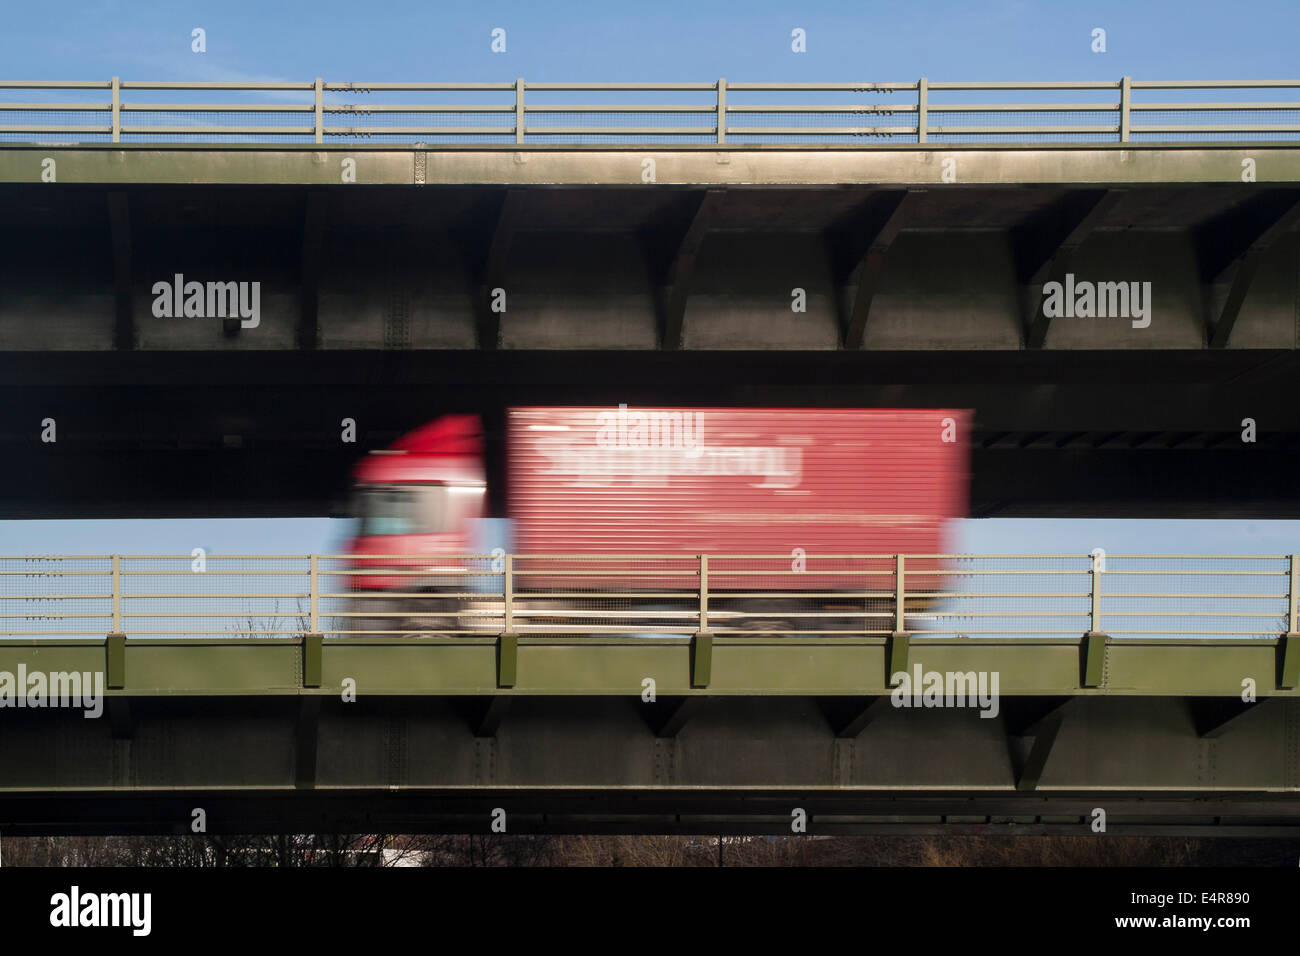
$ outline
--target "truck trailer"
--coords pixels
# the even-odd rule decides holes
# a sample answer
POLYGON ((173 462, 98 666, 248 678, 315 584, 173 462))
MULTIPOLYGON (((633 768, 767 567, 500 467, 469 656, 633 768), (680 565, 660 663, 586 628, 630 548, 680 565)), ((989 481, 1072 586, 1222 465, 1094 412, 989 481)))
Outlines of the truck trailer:
POLYGON ((634 619, 662 630, 697 613, 673 593, 697 590, 703 573, 710 596, 710 623, 727 629, 784 631, 861 629, 892 628, 882 596, 896 592, 896 555, 910 555, 918 612, 928 591, 937 591, 953 521, 967 513, 969 411, 953 409, 803 409, 636 407, 513 407, 506 412, 504 513, 490 514, 484 435, 477 415, 447 415, 366 456, 354 470, 358 526, 348 548, 359 607, 387 610, 367 621, 366 631, 457 631, 469 616, 489 623, 501 615, 488 596, 502 593, 507 553, 517 620, 535 629, 599 633, 634 619), (382 595, 405 595, 401 603, 380 601, 382 595))

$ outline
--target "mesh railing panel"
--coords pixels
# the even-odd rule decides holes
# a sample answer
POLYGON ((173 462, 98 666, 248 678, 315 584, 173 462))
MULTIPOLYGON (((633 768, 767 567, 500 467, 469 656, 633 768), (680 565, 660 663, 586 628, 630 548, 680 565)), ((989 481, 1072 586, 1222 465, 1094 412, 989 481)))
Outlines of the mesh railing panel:
MULTIPOLYGON (((360 84, 323 84, 318 115, 313 83, 251 85, 236 90, 209 83, 178 89, 175 84, 122 84, 116 137, 122 143, 312 144, 319 129, 323 142, 447 145, 503 144, 562 145, 706 145, 717 141, 720 115, 725 142, 734 145, 833 145, 862 147, 919 142, 922 124, 929 144, 1091 144, 1121 141, 1124 95, 1121 83, 971 85, 929 83, 923 111, 921 84, 664 84, 657 88, 593 84, 576 90, 552 84, 456 84, 410 89, 360 84), (517 140, 516 121, 521 111, 526 132, 517 140)), ((1300 82, 1258 85, 1225 81, 1192 86, 1133 83, 1128 94, 1129 143, 1292 142, 1300 138, 1300 82)), ((113 91, 107 81, 86 89, 14 82, 0 85, 0 142, 89 143, 114 141, 113 91)))
POLYGON ((1192 631, 1208 637, 1268 639, 1286 632, 1288 624, 1289 560, 1285 557, 1221 557, 1111 556, 1100 582, 1100 624, 1103 631, 1118 638, 1151 638, 1192 631))
POLYGON ((100 638, 115 630, 134 638, 290 638, 313 631, 333 637, 490 637, 507 630, 524 635, 682 637, 706 629, 719 635, 880 637, 900 630, 923 636, 980 639, 1071 639, 1095 629, 1120 639, 1200 638, 1274 640, 1289 628, 1296 562, 1289 556, 902 555, 901 621, 898 557, 888 555, 790 555, 474 555, 242 556, 0 556, 0 638, 100 638))
POLYGON ((1076 636, 1089 630, 1092 556, 985 556, 965 555, 942 560, 942 574, 908 574, 908 588, 925 586, 915 580, 919 575, 940 582, 933 594, 933 608, 908 617, 909 629, 918 633, 992 639, 1026 636, 1054 637, 1076 636))
POLYGON ((74 557, 28 556, 24 557, 0 557, 0 637, 104 637, 112 628, 112 596, 111 557, 74 557))

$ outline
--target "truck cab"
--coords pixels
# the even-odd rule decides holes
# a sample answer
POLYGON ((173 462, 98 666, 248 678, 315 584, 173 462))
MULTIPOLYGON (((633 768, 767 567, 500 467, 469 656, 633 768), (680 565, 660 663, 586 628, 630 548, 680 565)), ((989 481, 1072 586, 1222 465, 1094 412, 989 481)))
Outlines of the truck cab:
POLYGON ((366 572, 352 576, 353 591, 379 590, 419 591, 460 586, 464 590, 465 556, 475 552, 476 525, 486 514, 486 485, 480 424, 476 415, 450 415, 410 433, 386 450, 370 452, 354 471, 354 500, 355 530, 348 547, 353 569, 366 572))

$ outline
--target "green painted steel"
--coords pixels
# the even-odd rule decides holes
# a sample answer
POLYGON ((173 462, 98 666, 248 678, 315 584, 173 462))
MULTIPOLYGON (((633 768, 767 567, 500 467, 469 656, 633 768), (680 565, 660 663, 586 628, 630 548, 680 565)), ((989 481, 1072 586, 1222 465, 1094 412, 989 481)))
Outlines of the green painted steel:
MULTIPOLYGON (((725 791, 735 798, 762 791, 780 791, 797 806, 815 794, 853 794, 864 801, 886 794, 936 798, 937 813, 967 813, 960 791, 1090 795, 1091 809, 1132 794, 1207 793, 1249 801, 1263 793, 1287 794, 1289 815, 1300 820, 1300 766, 1293 756, 1300 743, 1300 701, 1288 696, 1240 706, 1231 718, 1205 698, 1095 694, 1070 699, 1064 709, 1041 697, 990 701, 987 707, 887 703, 856 736, 839 738, 825 698, 707 695, 671 736, 659 736, 654 727, 681 712, 679 695, 648 701, 638 692, 598 697, 511 696, 498 725, 484 730, 484 707, 462 699, 365 694, 353 701, 327 696, 174 698, 138 696, 125 701, 130 717, 113 723, 71 708, 8 709, 0 726, 6 771, 0 782, 0 827, 9 797, 46 796, 51 819, 63 813, 55 798, 104 793, 243 794, 251 805, 295 790, 365 794, 376 808, 395 795, 455 791, 465 795, 582 789, 593 803, 637 791, 672 795, 683 810, 702 789, 725 791)), ((510 813, 536 812, 537 797, 508 805, 510 813)), ((187 817, 157 820, 158 827, 189 825, 187 817)))
POLYGON ((1300 633, 1288 633, 1281 638, 1279 647, 1278 678, 1279 686, 1285 688, 1294 688, 1300 680, 1300 633))
POLYGON ((1105 678, 1104 673, 1107 637, 1104 633, 1096 632, 1088 632, 1082 638, 1084 647, 1083 686, 1088 687, 1096 687, 1101 686, 1105 678))
POLYGON ((107 687, 111 689, 122 689, 125 685, 126 675, 125 644, 126 636, 121 633, 111 633, 106 638, 106 661, 105 666, 107 687))
POLYGON ((888 640, 888 663, 885 676, 887 685, 891 687, 895 686, 894 675, 907 672, 909 668, 909 656, 910 636, 904 632, 895 632, 888 640))
POLYGON ((498 637, 497 648, 497 686, 501 688, 514 688, 517 679, 518 635, 511 633, 504 633, 498 637))
POLYGON ((692 637, 691 660, 691 688, 705 688, 709 686, 712 675, 713 645, 713 635, 707 632, 700 632, 692 637))
POLYGON ((323 636, 318 633, 311 633, 303 636, 303 688, 314 688, 321 686, 322 662, 322 646, 323 636))
POLYGON ((444 557, 437 577, 395 555, 386 567, 357 569, 347 556, 208 556, 203 572, 194 572, 189 556, 56 556, 0 558, 0 666, 1 671, 104 672, 111 696, 339 695, 347 685, 369 696, 639 696, 648 678, 664 696, 886 696, 895 685, 937 674, 997 674, 995 694, 1018 696, 1127 695, 1237 697, 1299 694, 1294 608, 1296 561, 1287 555, 1110 555, 1108 571, 1094 571, 1092 555, 808 556, 796 571, 783 555, 507 556, 511 574, 494 574, 486 556, 444 557), (401 589, 366 589, 359 584, 375 572, 398 578, 401 589), (910 631, 889 629, 905 619, 910 631))
MULTIPOLYGON (((518 637, 513 679, 498 637, 325 638, 319 645, 319 685, 299 640, 258 638, 239 639, 11 640, 0 642, 0 671, 63 671, 124 673, 124 687, 108 689, 110 696, 276 696, 312 693, 338 697, 347 678, 355 681, 358 694, 412 696, 517 695, 640 695, 644 678, 653 677, 661 695, 812 696, 877 696, 890 694, 886 676, 889 642, 883 638, 777 637, 773 638, 710 635, 707 665, 698 640, 676 638, 594 637, 518 637)), ((1094 687, 1084 681, 1089 642, 1084 639, 961 639, 911 635, 906 668, 945 673, 998 672, 1001 695, 1240 696, 1249 677, 1260 696, 1300 696, 1300 687, 1284 686, 1279 669, 1283 649, 1297 638, 1116 640, 1107 643, 1104 678, 1094 687)))

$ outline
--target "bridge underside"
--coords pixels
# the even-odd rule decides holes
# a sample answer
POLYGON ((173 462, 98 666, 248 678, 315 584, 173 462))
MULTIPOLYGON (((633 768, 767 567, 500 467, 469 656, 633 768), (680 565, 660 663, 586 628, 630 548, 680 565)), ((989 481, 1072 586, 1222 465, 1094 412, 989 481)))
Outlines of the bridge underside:
POLYGON ((905 352, 613 352, 411 351, 162 353, 82 352, 0 355, 0 449, 9 465, 0 475, 0 518, 327 516, 346 512, 349 473, 358 456, 447 411, 473 411, 485 416, 498 508, 506 476, 501 460, 501 411, 510 404, 683 404, 973 408, 972 511, 973 516, 1178 517, 1300 518, 1300 404, 1294 397, 1300 354, 1293 350, 1127 352, 919 351, 905 352), (356 420, 357 443, 341 442, 342 419, 356 420), (41 442, 42 422, 56 420, 58 443, 41 442), (1255 421, 1255 442, 1243 442, 1245 418, 1255 421))
POLYGON ((1222 699, 1105 696, 1075 698, 1003 697, 997 717, 983 719, 974 708, 907 709, 844 698, 695 697, 684 714, 680 696, 647 703, 635 697, 511 697, 506 706, 472 698, 364 698, 352 704, 333 698, 114 698, 104 720, 85 719, 79 711, 10 710, 0 728, 6 771, 0 794, 0 829, 7 833, 188 833, 193 809, 205 809, 209 833, 284 831, 490 832, 492 810, 505 809, 508 832, 789 833, 795 809, 808 812, 808 833, 979 831, 1089 833, 1096 807, 1107 812, 1107 834, 1300 832, 1300 700, 1277 698, 1244 709, 1222 699))
MULTIPOLYGON (((122 155, 121 169, 136 169, 144 182, 0 182, 0 349, 30 351, 96 350, 170 352, 389 350, 827 351, 1295 349, 1300 210, 1300 150, 1277 150, 1259 160, 1274 165, 1281 182, 1241 183, 1236 155, 1206 150, 1203 181, 1138 182, 1119 152, 1056 182, 856 183, 847 180, 639 185, 610 180, 596 162, 589 183, 331 186, 159 184, 139 153, 122 155), (184 282, 260 284, 256 323, 241 323, 232 303, 201 302, 195 310, 155 287, 184 282), (1041 308, 1044 284, 1069 276, 1083 282, 1124 284, 1058 311, 1041 308)), ((1051 159, 1015 154, 1015 159, 1039 170, 1051 159)), ((204 155, 186 156, 200 180, 204 155)))
POLYGON ((340 512, 356 457, 445 411, 479 411, 498 435, 504 407, 522 403, 933 406, 975 409, 972 515, 1300 518, 1300 405, 1293 396, 1300 365, 1300 150, 1288 146, 1170 148, 1150 146, 1116 149, 657 150, 658 182, 642 183, 639 150, 212 149, 15 147, 0 154, 0 449, 10 466, 0 476, 0 517, 320 516, 340 512), (1087 282, 1150 282, 1149 318, 1047 316, 1042 288, 1070 275, 1087 282), (155 283, 260 282, 259 322, 158 315, 155 283), (335 167, 355 152, 358 181, 343 186, 335 167), (46 152, 59 161, 56 182, 40 181, 46 152), (356 420, 357 444, 340 441, 342 419, 356 420), (57 421, 58 443, 41 442, 44 419, 57 421), (1244 161, 1258 162, 1259 182, 1241 182, 1244 161), (956 182, 941 178, 946 158, 958 162, 956 182), (1257 441, 1242 442, 1243 419, 1253 419, 1257 441))

